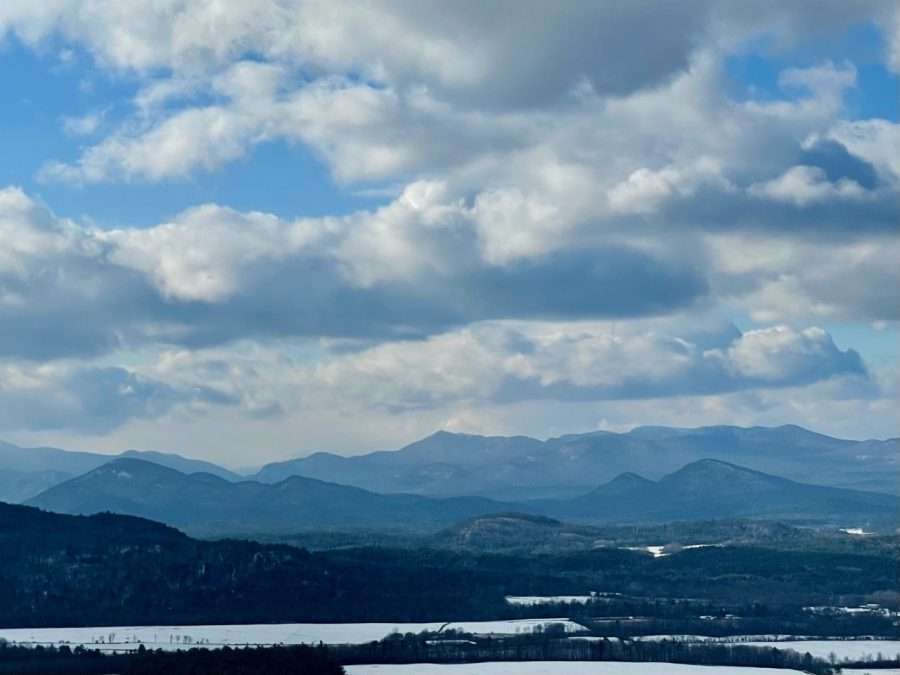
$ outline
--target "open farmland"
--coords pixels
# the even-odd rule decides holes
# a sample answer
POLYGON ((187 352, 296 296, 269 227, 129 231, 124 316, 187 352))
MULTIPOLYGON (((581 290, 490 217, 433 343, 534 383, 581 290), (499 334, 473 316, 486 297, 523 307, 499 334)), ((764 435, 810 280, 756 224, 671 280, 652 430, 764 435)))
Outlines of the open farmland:
POLYGON ((527 619, 523 620, 468 622, 390 623, 288 624, 165 626, 0 629, 0 639, 14 644, 27 645, 84 647, 106 652, 120 652, 137 650, 142 644, 147 648, 170 650, 181 650, 199 646, 207 648, 309 644, 361 644, 380 640, 393 633, 400 634, 454 630, 479 635, 525 635, 550 626, 559 626, 570 634, 585 630, 582 626, 566 619, 527 619))

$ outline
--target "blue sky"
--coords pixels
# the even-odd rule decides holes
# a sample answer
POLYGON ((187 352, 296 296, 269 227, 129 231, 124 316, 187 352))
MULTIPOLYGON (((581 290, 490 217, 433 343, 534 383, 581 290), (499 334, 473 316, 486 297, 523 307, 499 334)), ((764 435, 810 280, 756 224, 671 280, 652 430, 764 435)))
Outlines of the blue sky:
POLYGON ((789 48, 780 47, 769 37, 761 37, 726 59, 726 68, 733 87, 733 93, 736 97, 779 99, 791 95, 778 85, 778 74, 787 68, 812 67, 823 62, 852 63, 857 71, 857 86, 846 95, 844 115, 851 119, 879 118, 897 120, 900 109, 897 75, 887 68, 883 56, 887 48, 884 34, 874 22, 862 21, 851 25, 828 40, 806 40, 789 48))
POLYGON ((266 210, 287 218, 347 213, 374 207, 388 200, 352 187, 336 185, 327 167, 310 147, 278 140, 260 145, 247 157, 218 169, 153 183, 138 181, 77 185, 41 180, 39 171, 47 161, 74 161, 82 148, 109 129, 124 122, 133 111, 131 100, 140 89, 141 81, 135 76, 96 69, 88 54, 59 45, 32 50, 14 36, 5 40, 0 56, 0 78, 7 85, 7 101, 0 112, 5 160, 0 168, 0 183, 20 185, 52 207, 58 215, 91 221, 102 227, 143 227, 157 224, 198 203, 217 202, 242 210, 266 210), (82 136, 66 130, 66 120, 94 116, 101 117, 96 131, 82 136), (70 55, 61 62, 59 49, 70 55))
POLYGON ((256 0, 227 8, 206 0, 147 3, 127 13, 111 0, 66 0, 48 7, 13 1, 0 8, 0 154, 0 408, 0 439, 108 451, 137 447, 177 451, 239 465, 321 449, 349 452, 396 446, 440 428, 480 433, 558 433, 649 424, 799 424, 849 438, 899 435, 900 217, 900 13, 887 3, 799 3, 747 17, 736 4, 637 2, 622 12, 605 3, 573 2, 565 7, 379 2, 366 6, 256 0))

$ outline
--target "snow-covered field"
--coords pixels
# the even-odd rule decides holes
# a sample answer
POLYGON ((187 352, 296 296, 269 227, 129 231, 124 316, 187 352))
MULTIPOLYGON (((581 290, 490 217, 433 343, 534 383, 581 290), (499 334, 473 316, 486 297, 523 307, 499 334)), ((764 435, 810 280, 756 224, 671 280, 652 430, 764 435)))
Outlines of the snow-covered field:
POLYGON ((303 624, 275 624, 204 626, 157 626, 23 629, 0 629, 0 638, 13 643, 32 645, 80 645, 105 651, 124 651, 137 649, 141 645, 169 650, 185 649, 195 646, 215 647, 245 645, 301 644, 358 644, 379 640, 392 633, 414 633, 454 629, 476 634, 523 634, 532 632, 537 628, 560 623, 569 634, 585 630, 582 626, 566 619, 527 619, 523 620, 475 622, 303 624))
POLYGON ((812 656, 827 659, 833 652, 838 662, 849 660, 872 661, 877 660, 880 652, 883 659, 890 659, 897 658, 900 653, 900 641, 872 640, 848 640, 822 641, 811 640, 803 641, 748 642, 743 645, 773 647, 780 649, 792 649, 802 653, 809 652, 812 656))
POLYGON ((346 666, 347 675, 787 675, 799 673, 799 671, 780 669, 730 667, 722 666, 700 666, 659 663, 593 662, 500 662, 454 665, 432 664, 346 666))
POLYGON ((529 606, 554 603, 577 603, 584 604, 589 602, 594 598, 589 595, 572 595, 570 596, 506 596, 506 602, 512 605, 529 606))

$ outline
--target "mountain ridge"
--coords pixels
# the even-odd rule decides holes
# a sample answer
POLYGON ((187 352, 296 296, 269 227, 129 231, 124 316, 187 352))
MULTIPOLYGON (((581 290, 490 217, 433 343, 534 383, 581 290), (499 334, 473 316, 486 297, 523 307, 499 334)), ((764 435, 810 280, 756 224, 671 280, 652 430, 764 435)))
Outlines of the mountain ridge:
POLYGON ((119 457, 135 456, 189 473, 205 471, 235 482, 250 479, 272 484, 294 475, 357 487, 380 493, 400 493, 439 497, 474 495, 508 501, 528 499, 576 497, 621 474, 632 472, 655 480, 697 459, 714 458, 799 481, 900 495, 900 439, 854 441, 835 438, 794 425, 771 427, 717 426, 692 428, 644 426, 622 433, 606 431, 562 435, 543 441, 525 436, 485 436, 439 431, 398 449, 347 456, 322 451, 291 459, 272 462, 244 476, 214 464, 174 454, 132 450, 115 455, 67 451, 56 448, 22 448, 0 442, 0 500, 22 502, 56 485, 119 457))
POLYGON ((273 485, 249 480, 230 482, 208 473, 187 474, 140 459, 120 458, 54 487, 27 501, 27 505, 58 512, 84 515, 97 512, 112 511, 163 522, 193 534, 208 535, 292 532, 317 527, 364 527, 394 524, 397 528, 443 524, 500 508, 490 500, 474 497, 435 499, 411 495, 382 495, 359 488, 294 475, 273 485))
POLYGON ((115 459, 132 457, 152 461, 157 464, 191 472, 205 471, 230 480, 240 480, 241 476, 211 462, 185 457, 179 454, 129 449, 114 455, 81 451, 73 451, 44 446, 34 447, 23 447, 0 441, 0 501, 21 503, 53 486, 86 473, 115 459))
POLYGON ((851 489, 900 494, 900 486, 895 478, 900 466, 900 439, 854 441, 830 437, 795 425, 743 427, 722 425, 709 427, 683 428, 648 426, 621 433, 603 431, 564 435, 541 441, 527 437, 481 436, 440 431, 399 449, 346 457, 322 452, 264 466, 254 477, 262 481, 280 479, 291 473, 349 484, 381 492, 399 491, 432 496, 445 496, 465 493, 505 499, 527 498, 536 489, 551 497, 571 496, 596 486, 583 481, 585 476, 606 480, 630 471, 656 479, 693 461, 706 458, 735 462, 753 469, 798 480, 851 489), (466 486, 462 493, 459 487, 464 477, 466 486))
POLYGON ((900 499, 884 494, 803 483, 720 460, 707 458, 690 463, 654 482, 637 475, 623 483, 619 477, 562 506, 542 501, 542 507, 555 517, 580 522, 588 522, 598 512, 622 522, 656 522, 734 518, 764 518, 780 520, 818 519, 836 521, 858 518, 871 519, 885 525, 896 523, 900 499))
POLYGON ((273 485, 250 480, 230 482, 208 473, 187 474, 140 459, 120 458, 54 487, 29 500, 26 504, 64 513, 83 514, 110 511, 157 520, 201 536, 281 534, 332 528, 362 528, 388 530, 432 530, 469 518, 492 514, 515 513, 586 523, 655 522, 733 517, 777 517, 782 519, 840 523, 846 527, 895 521, 899 500, 892 496, 799 483, 717 460, 701 460, 687 465, 655 482, 635 474, 623 474, 576 498, 505 502, 478 497, 435 498, 409 494, 379 494, 360 488, 293 475, 273 485))

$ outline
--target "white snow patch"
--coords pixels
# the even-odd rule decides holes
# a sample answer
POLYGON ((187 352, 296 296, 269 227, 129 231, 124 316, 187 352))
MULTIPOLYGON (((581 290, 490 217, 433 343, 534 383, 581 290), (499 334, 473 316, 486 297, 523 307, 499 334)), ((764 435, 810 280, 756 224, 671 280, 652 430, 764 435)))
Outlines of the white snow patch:
POLYGON ((142 644, 149 648, 169 650, 188 649, 195 646, 218 648, 226 646, 263 646, 285 644, 360 644, 379 640, 393 633, 419 633, 425 631, 457 630, 480 635, 510 635, 531 633, 536 630, 558 625, 567 633, 587 631, 583 626, 564 618, 498 621, 403 623, 284 624, 177 626, 156 626, 0 629, 0 638, 12 643, 30 646, 68 645, 72 647, 80 645, 93 649, 111 652, 136 650, 142 644))
POLYGON ((718 547, 722 544, 699 544, 685 545, 671 544, 669 545, 651 545, 640 547, 626 547, 626 550, 641 551, 645 551, 649 553, 655 558, 659 558, 668 556, 685 550, 712 547, 718 547))
POLYGON ((596 596, 586 595, 571 595, 569 596, 506 596, 506 602, 511 605, 528 606, 556 603, 572 603, 585 604, 591 601, 596 596))

